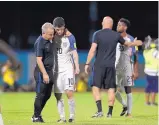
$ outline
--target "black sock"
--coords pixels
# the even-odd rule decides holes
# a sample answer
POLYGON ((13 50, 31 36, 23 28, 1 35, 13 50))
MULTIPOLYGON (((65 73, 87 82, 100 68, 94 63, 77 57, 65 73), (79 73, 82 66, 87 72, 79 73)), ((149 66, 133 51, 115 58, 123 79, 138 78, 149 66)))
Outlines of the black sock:
POLYGON ((102 107, 101 100, 97 100, 99 101, 96 101, 97 109, 98 107, 98 112, 102 112, 102 107))
POLYGON ((109 109, 108 114, 112 114, 113 108, 113 106, 109 106, 109 109))

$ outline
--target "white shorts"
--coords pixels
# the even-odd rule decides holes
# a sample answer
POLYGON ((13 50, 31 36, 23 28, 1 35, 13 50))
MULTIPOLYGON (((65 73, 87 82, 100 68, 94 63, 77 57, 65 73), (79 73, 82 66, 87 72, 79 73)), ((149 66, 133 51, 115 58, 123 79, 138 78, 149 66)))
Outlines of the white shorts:
POLYGON ((116 83, 118 87, 131 86, 135 85, 134 84, 134 82, 132 78, 133 73, 132 64, 128 64, 124 66, 117 65, 116 68, 116 83))
POLYGON ((66 71, 58 73, 55 72, 54 75, 54 93, 63 93, 67 90, 72 91, 74 91, 75 85, 75 76, 73 70, 66 70, 66 71))

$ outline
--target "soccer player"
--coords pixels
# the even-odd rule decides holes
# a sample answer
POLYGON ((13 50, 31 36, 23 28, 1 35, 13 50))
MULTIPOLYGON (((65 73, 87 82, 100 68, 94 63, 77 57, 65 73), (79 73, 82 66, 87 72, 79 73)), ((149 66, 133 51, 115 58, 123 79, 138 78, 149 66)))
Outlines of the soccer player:
POLYGON ((53 41, 54 43, 54 49, 56 52, 54 60, 55 59, 54 75, 55 82, 54 90, 55 96, 57 100, 57 106, 60 117, 60 118, 58 121, 59 123, 64 122, 66 122, 65 116, 64 105, 64 101, 62 98, 62 93, 66 93, 68 100, 70 116, 69 117, 69 122, 73 122, 75 118, 75 103, 73 95, 75 83, 75 74, 79 74, 80 70, 79 69, 78 55, 76 45, 76 41, 74 35, 66 36, 65 33, 65 22, 63 18, 62 17, 58 17, 53 20, 53 24, 55 31, 55 36, 53 41), (74 68, 74 64, 75 66, 75 71, 74 68))
POLYGON ((36 41, 34 45, 35 54, 36 56, 36 60, 37 64, 34 71, 34 76, 36 83, 36 96, 34 104, 34 114, 32 118, 32 121, 35 122, 44 122, 43 117, 42 119, 41 113, 48 99, 50 98, 52 90, 53 82, 53 70, 52 72, 53 64, 53 49, 52 40, 54 35, 54 31, 53 26, 51 23, 46 23, 42 25, 42 35, 39 36, 36 41))
MULTIPOLYGON (((6 45, 6 42, 1 39, 0 40, 0 52, 4 53, 7 57, 8 56, 13 65, 12 66, 14 67, 11 67, 15 70, 19 70, 21 67, 19 62, 16 57, 15 53, 12 49, 7 43, 6 45)), ((0 108, 0 125, 4 125, 1 112, 1 105, 0 108)))
MULTIPOLYGON (((127 116, 131 117, 132 103, 132 97, 131 86, 133 86, 133 82, 138 76, 138 67, 137 54, 135 51, 135 47, 129 47, 122 45, 118 43, 117 45, 117 49, 116 51, 117 55, 116 62, 116 76, 117 74, 116 81, 117 87, 121 88, 121 91, 124 87, 127 97, 127 104, 125 101, 118 90, 117 90, 116 94, 116 98, 123 106, 123 110, 120 115, 121 116, 122 116, 127 112, 126 116, 127 116), (133 65, 132 56, 134 56, 134 63, 133 65)), ((117 28, 117 32, 121 33, 121 35, 126 41, 133 42, 134 40, 134 39, 131 35, 127 34, 127 30, 130 25, 130 21, 126 19, 122 18, 121 18, 118 23, 117 28)))
POLYGON ((92 116, 93 118, 96 117, 101 117, 103 116, 100 91, 101 88, 106 89, 108 89, 108 98, 109 110, 107 114, 107 117, 112 117, 113 106, 114 104, 115 99, 116 83, 115 59, 116 57, 116 47, 118 42, 122 44, 122 45, 131 46, 141 45, 143 41, 137 40, 134 42, 128 42, 123 39, 120 34, 112 30, 113 24, 113 19, 110 17, 104 17, 102 24, 102 30, 99 30, 93 34, 93 42, 90 49, 85 66, 85 72, 88 74, 90 71, 90 65, 91 61, 95 54, 96 54, 96 57, 93 69, 93 80, 92 87, 93 95, 95 99, 98 111, 92 116))

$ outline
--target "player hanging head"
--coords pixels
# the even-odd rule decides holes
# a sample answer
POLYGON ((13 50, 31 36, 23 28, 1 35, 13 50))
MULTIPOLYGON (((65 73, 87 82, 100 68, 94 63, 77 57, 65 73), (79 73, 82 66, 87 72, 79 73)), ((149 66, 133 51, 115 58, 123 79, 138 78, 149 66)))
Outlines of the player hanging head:
POLYGON ((53 24, 56 34, 56 35, 61 36, 63 36, 65 32, 65 22, 63 18, 61 17, 57 17, 53 20, 53 24))
POLYGON ((64 106, 64 102, 62 98, 62 93, 66 93, 67 94, 69 107, 70 115, 69 122, 73 122, 75 117, 75 103, 73 95, 75 83, 75 74, 77 74, 79 73, 79 69, 78 56, 76 46, 76 41, 74 35, 71 34, 67 36, 66 34, 67 34, 65 27, 65 22, 63 18, 61 17, 56 17, 53 21, 53 25, 56 33, 53 41, 54 45, 54 50, 56 54, 54 60, 55 58, 55 66, 53 70, 55 72, 54 75, 54 84, 55 84, 54 88, 55 96, 57 100, 57 104, 58 110, 60 116, 60 120, 57 121, 60 122, 66 122, 65 115, 64 106), (74 68, 74 64, 75 66, 75 71, 74 68))

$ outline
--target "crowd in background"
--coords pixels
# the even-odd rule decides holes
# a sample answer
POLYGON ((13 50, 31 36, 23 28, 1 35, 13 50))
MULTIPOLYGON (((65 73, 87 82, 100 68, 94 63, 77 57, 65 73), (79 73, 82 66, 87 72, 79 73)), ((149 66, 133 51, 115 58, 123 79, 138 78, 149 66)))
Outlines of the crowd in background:
MULTIPOLYGON (((145 68, 144 70, 147 82, 148 83, 145 83, 146 102, 149 106, 150 104, 150 96, 152 99, 152 103, 155 104, 155 101, 156 93, 159 91, 153 88, 158 88, 157 86, 158 82, 157 79, 159 75, 159 70, 158 72, 159 66, 159 60, 158 39, 153 39, 149 36, 145 38, 143 46, 138 48, 139 51, 143 53, 144 58, 145 62, 145 68), (157 72, 153 74, 152 71, 157 72), (156 81, 156 83, 153 82, 156 81), (152 61, 152 65, 151 63, 152 61), (150 83, 151 82, 153 83, 150 83)), ((1 74, 3 81, 2 85, 2 89, 4 92, 9 91, 34 91, 35 87, 35 84, 34 79, 30 79, 29 83, 25 85, 21 85, 17 82, 20 76, 20 72, 18 72, 12 71, 11 66, 12 65, 10 61, 8 60, 2 65, 1 66, 1 74)), ((89 85, 90 79, 84 72, 82 72, 77 76, 76 77, 76 91, 79 92, 85 92, 90 90, 91 89, 89 85)))

